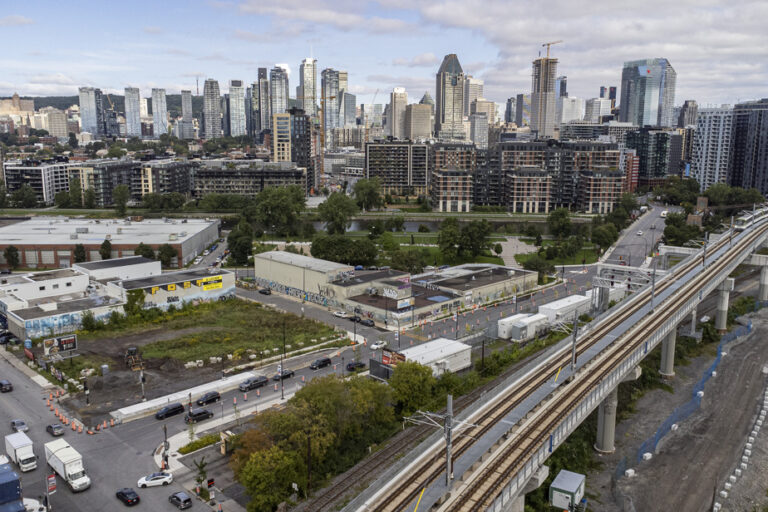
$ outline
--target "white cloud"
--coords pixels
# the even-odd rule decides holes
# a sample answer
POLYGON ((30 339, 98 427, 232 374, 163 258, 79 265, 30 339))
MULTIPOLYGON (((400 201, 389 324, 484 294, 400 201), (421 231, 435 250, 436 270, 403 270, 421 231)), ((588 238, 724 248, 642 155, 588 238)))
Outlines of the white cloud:
POLYGON ((155 26, 145 26, 147 27, 143 27, 143 32, 147 34, 152 34, 154 35, 163 33, 164 31, 161 27, 155 26))
POLYGON ((397 66, 418 67, 437 67, 441 61, 435 54, 430 52, 428 53, 423 53, 410 59, 404 58, 393 59, 392 64, 397 66))
POLYGON ((33 20, 23 16, 19 15, 9 15, 4 17, 0 18, 0 26, 19 26, 33 24, 34 22, 33 20))

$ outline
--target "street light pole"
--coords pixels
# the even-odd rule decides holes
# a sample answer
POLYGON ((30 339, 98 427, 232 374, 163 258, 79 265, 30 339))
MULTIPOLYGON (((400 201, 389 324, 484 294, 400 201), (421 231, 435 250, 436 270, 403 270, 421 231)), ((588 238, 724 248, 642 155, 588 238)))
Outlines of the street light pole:
POLYGON ((286 320, 284 316, 283 327, 283 349, 281 355, 280 381, 281 385, 281 400, 284 400, 284 386, 283 371, 284 373, 283 363, 285 355, 285 348, 286 326, 286 320))

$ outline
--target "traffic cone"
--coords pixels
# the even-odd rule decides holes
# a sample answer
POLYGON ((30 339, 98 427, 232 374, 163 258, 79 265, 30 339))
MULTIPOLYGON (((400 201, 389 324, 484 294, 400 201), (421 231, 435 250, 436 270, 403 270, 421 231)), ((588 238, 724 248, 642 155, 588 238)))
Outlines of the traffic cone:
POLYGON ((303 374, 301 377, 301 382, 304 383, 305 381, 305 377, 303 374))
POLYGON ((72 430, 74 431, 78 430, 77 429, 75 422, 72 422, 72 430))
POLYGON ((101 428, 105 429, 107 428, 107 424, 106 420, 104 420, 103 425, 103 427, 101 428))
POLYGON ((83 427, 81 424, 78 428, 78 433, 83 433, 83 427))
POLYGON ((246 401, 247 401, 247 393, 244 393, 244 397, 243 400, 246 401))
POLYGON ((260 397, 260 390, 257 389, 256 392, 257 398, 260 397))
POLYGON ((278 389, 278 385, 276 384, 274 384, 274 391, 276 392, 278 389))
POLYGON ((114 427, 115 423, 114 424, 114 419, 112 419, 114 418, 110 419, 110 427, 114 427))

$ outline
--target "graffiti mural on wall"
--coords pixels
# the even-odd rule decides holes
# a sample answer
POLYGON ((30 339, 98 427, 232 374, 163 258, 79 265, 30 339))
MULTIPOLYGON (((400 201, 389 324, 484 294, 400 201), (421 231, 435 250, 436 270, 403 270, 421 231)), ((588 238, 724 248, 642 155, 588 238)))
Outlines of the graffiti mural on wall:
MULTIPOLYGON (((82 312, 72 312, 31 320, 27 320, 24 324, 27 338, 37 338, 74 332, 82 326, 82 312)), ((106 320, 111 312, 110 311, 94 317, 98 320, 106 320)), ((122 307, 116 309, 122 312, 122 307)))

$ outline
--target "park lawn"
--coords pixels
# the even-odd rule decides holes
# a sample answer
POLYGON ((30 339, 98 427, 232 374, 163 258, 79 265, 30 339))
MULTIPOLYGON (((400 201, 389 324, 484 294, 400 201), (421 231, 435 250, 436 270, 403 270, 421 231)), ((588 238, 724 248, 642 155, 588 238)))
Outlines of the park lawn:
MULTIPOLYGON (((556 266, 563 265, 581 265, 584 258, 585 264, 589 264, 597 262, 598 257, 593 247, 585 247, 574 256, 565 258, 560 257, 550 260, 545 260, 556 266)), ((516 254, 515 259, 518 264, 522 265, 529 259, 536 255, 538 253, 531 253, 527 254, 516 254)))

